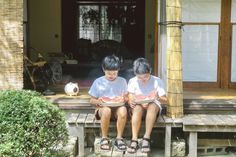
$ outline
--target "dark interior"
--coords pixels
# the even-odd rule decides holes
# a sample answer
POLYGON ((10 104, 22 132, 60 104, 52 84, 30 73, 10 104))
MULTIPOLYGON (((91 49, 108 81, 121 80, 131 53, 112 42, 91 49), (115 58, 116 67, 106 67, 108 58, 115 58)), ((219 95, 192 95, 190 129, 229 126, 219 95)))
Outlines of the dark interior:
POLYGON ((85 80, 93 80, 97 77, 103 75, 100 65, 103 58, 108 55, 115 54, 120 58, 123 64, 119 74, 128 79, 132 76, 132 71, 131 69, 133 60, 139 57, 144 57, 144 36, 145 14, 145 0, 121 0, 117 1, 113 0, 98 1, 62 0, 62 51, 68 56, 78 61, 78 64, 62 64, 63 74, 74 79, 85 80))

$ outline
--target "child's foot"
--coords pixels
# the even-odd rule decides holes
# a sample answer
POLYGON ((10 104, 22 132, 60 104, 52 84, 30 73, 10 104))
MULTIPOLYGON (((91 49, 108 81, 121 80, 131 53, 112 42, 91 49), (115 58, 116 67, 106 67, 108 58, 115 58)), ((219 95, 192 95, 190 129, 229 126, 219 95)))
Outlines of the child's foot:
POLYGON ((143 138, 142 142, 141 151, 141 152, 145 153, 149 153, 150 151, 150 139, 146 138, 143 138))
POLYGON ((114 145, 116 146, 118 150, 123 151, 127 150, 126 149, 126 145, 123 139, 122 138, 120 139, 117 138, 115 141, 114 145))
POLYGON ((136 140, 131 140, 131 142, 127 150, 128 153, 132 154, 137 152, 138 146, 138 141, 136 140))
POLYGON ((102 138, 100 142, 100 149, 103 150, 110 150, 110 142, 108 138, 102 138))

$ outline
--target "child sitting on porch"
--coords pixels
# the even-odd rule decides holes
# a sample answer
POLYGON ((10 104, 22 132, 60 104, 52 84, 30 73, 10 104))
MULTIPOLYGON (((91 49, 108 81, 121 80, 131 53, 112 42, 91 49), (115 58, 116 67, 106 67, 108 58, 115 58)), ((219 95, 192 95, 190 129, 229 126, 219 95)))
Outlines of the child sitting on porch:
POLYGON ((116 138, 115 145, 119 150, 124 151, 126 150, 126 145, 122 137, 123 132, 126 124, 127 116, 127 110, 124 105, 127 98, 127 81, 123 78, 118 76, 118 72, 120 68, 120 63, 119 58, 114 55, 108 56, 103 59, 102 66, 105 75, 96 79, 93 83, 89 91, 89 94, 91 97, 90 103, 96 105, 95 115, 96 119, 101 119, 101 128, 102 138, 100 144, 100 148, 103 150, 110 150, 110 145, 108 137, 108 133, 109 129, 110 119, 114 119, 117 120, 117 134, 116 138), (108 103, 104 105, 105 99, 110 99, 115 101, 119 101, 122 105, 111 107, 111 104, 108 103))
POLYGON ((163 83, 161 79, 155 76, 151 75, 151 66, 145 58, 139 58, 134 61, 133 69, 136 76, 130 79, 128 85, 129 100, 128 102, 131 109, 130 111, 132 118, 131 117, 132 131, 132 139, 127 151, 130 153, 135 153, 138 148, 138 134, 141 126, 142 118, 145 118, 145 134, 144 134, 141 146, 141 151, 145 153, 150 152, 150 136, 155 122, 157 117, 161 112, 161 107, 160 102, 165 103, 167 102, 167 99, 163 85, 163 83), (137 97, 151 98, 151 101, 141 102, 137 102, 137 97))

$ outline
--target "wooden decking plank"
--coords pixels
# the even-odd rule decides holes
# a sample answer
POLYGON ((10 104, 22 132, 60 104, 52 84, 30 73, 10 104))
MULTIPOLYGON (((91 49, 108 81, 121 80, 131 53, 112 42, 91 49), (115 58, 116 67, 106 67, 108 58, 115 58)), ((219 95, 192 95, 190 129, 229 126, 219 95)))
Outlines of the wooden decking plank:
POLYGON ((236 115, 228 115, 228 116, 230 120, 230 124, 235 125, 236 125, 236 115))
POLYGON ((173 119, 169 117, 165 116, 163 116, 164 123, 173 123, 173 119))
POLYGON ((200 115, 195 115, 195 119, 193 120, 192 118, 192 121, 195 121, 196 125, 215 125, 215 123, 213 121, 212 117, 211 117, 208 115, 204 115, 198 114, 200 115))
POLYGON ((85 124, 93 124, 95 119, 94 114, 88 114, 86 119, 85 124))
POLYGON ((95 117, 94 124, 100 124, 101 122, 101 120, 97 120, 95 117))
POLYGON ((215 115, 214 119, 217 124, 218 125, 222 126, 223 125, 227 125, 227 121, 224 117, 222 118, 221 119, 220 115, 215 115))
POLYGON ((183 119, 183 124, 186 125, 193 125, 193 124, 197 122, 195 122, 196 120, 196 115, 192 114, 194 115, 185 115, 183 119))
POLYGON ((183 125, 214 125, 217 123, 215 123, 213 118, 212 120, 212 115, 208 115, 200 114, 198 115, 186 115, 183 119, 183 125))
POLYGON ((87 114, 82 113, 80 114, 79 115, 79 116, 76 122, 80 124, 84 124, 87 116, 87 114))
POLYGON ((79 113, 72 113, 68 114, 67 119, 67 121, 70 125, 72 123, 76 123, 76 121, 78 117, 79 113))
POLYGON ((208 117, 205 121, 207 126, 208 125, 215 125, 216 126, 221 124, 221 120, 220 122, 217 118, 217 115, 210 115, 206 117, 208 117))
POLYGON ((230 116, 226 115, 218 115, 219 119, 220 119, 226 123, 228 125, 234 125, 234 123, 231 118, 230 116))

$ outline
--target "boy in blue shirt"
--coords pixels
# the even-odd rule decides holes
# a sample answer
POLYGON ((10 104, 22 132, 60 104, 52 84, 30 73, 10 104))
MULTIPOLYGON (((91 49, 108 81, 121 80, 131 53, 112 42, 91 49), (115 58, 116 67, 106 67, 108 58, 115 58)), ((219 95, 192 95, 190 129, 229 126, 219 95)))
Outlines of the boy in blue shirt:
POLYGON ((102 138, 100 144, 100 148, 103 150, 109 150, 110 146, 109 142, 108 135, 110 120, 111 118, 115 118, 117 121, 117 134, 116 138, 115 145, 119 150, 124 151, 126 150, 126 145, 122 137, 124 129, 126 124, 127 116, 127 110, 125 106, 124 105, 120 106, 118 106, 110 107, 109 103, 109 101, 107 107, 104 103, 104 97, 119 100, 119 102, 125 104, 125 103, 127 99, 127 83, 125 79, 121 77, 118 76, 118 72, 120 68, 120 63, 119 58, 114 55, 110 56, 108 56, 103 59, 102 66, 105 75, 96 79, 93 83, 89 91, 89 95, 91 96, 90 103, 94 105, 96 105, 95 115, 96 119, 101 119, 101 126, 102 138))

